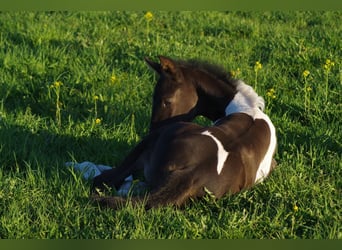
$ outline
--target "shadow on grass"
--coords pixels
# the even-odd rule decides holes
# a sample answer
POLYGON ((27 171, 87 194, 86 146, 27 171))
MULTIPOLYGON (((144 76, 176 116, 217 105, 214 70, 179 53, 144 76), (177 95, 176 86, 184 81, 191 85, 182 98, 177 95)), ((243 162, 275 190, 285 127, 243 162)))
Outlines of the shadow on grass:
POLYGON ((50 169, 64 167, 65 162, 74 160, 79 162, 86 161, 91 161, 98 164, 103 164, 111 166, 118 165, 128 153, 134 145, 123 140, 107 139, 102 139, 96 136, 77 136, 56 134, 46 130, 33 131, 23 126, 6 124, 0 120, 0 149, 1 167, 4 172, 25 169, 25 164, 29 164, 33 169, 38 166, 44 168, 48 173, 50 169))

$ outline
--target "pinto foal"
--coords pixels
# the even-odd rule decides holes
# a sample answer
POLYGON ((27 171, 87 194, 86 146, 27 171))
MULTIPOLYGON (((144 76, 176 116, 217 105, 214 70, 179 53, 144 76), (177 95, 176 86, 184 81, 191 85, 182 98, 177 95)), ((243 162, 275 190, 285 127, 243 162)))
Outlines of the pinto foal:
MULTIPOLYGON (((119 167, 104 172, 94 179, 94 187, 101 187, 105 185, 118 187, 127 176, 139 169, 143 168, 146 182, 151 190, 146 199, 146 208, 171 204, 181 206, 189 199, 203 196, 207 188, 217 199, 227 193, 233 194, 250 187, 267 177, 276 164, 273 158, 277 144, 275 129, 269 117, 263 112, 264 100, 249 86, 240 80, 231 80, 224 71, 217 67, 205 63, 177 61, 161 56, 159 63, 146 60, 159 76, 154 92, 150 133, 137 145, 119 167), (214 121, 214 125, 205 127, 190 122, 196 115, 203 115, 214 121)), ((103 205, 115 208, 125 203, 126 199, 121 197, 101 197, 97 196, 93 198, 103 205)), ((141 202, 144 198, 138 197, 131 197, 133 203, 141 202)))

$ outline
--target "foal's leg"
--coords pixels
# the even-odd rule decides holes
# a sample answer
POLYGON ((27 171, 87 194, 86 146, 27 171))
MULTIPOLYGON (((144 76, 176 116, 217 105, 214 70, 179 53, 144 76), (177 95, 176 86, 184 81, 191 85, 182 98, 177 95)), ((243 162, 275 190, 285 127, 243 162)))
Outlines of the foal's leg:
MULTIPOLYGON (((176 171, 170 174, 165 183, 155 190, 151 192, 148 196, 144 198, 140 197, 132 197, 131 200, 132 204, 135 205, 140 204, 145 201, 146 203, 145 208, 147 209, 155 207, 170 205, 182 206, 190 197, 194 197, 203 192, 194 182, 192 178, 193 174, 190 172, 184 174, 182 170, 180 171, 176 171)), ((121 208, 127 203, 127 199, 120 197, 114 196, 116 197, 104 197, 94 196, 93 199, 101 205, 115 209, 121 208)))
POLYGON ((145 157, 148 157, 150 147, 151 147, 157 138, 158 134, 154 133, 150 134, 144 139, 135 147, 118 167, 102 172, 99 176, 95 177, 93 181, 93 188, 99 188, 103 189, 106 186, 119 188, 123 182, 126 177, 127 177, 137 170, 143 168, 144 160, 145 157))
POLYGON ((183 205, 191 197, 196 197, 199 193, 203 194, 203 191, 193 179, 194 174, 190 171, 184 170, 179 170, 171 173, 166 182, 157 189, 152 192, 147 198, 146 203, 146 208, 156 207, 170 205, 175 205, 179 207, 183 205))
POLYGON ((93 189, 94 189, 98 188, 103 190, 106 186, 110 187, 114 187, 117 189, 122 185, 125 179, 126 178, 134 172, 143 166, 143 163, 139 161, 136 161, 131 164, 127 165, 120 165, 119 167, 104 171, 98 176, 94 178, 93 183, 93 189))

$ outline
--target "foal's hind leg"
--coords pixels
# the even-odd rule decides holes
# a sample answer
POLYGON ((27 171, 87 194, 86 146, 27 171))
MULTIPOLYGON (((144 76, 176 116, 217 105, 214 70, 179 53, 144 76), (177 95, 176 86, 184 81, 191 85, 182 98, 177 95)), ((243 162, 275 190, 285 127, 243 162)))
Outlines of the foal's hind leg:
POLYGON ((166 182, 158 188, 151 192, 146 201, 146 208, 150 208, 154 207, 170 205, 182 206, 190 197, 194 197, 198 194, 202 192, 193 180, 193 174, 190 172, 186 173, 182 170, 173 172, 168 178, 166 182))
MULTIPOLYGON (((170 174, 164 184, 150 193, 146 198, 136 197, 132 197, 131 200, 132 204, 135 205, 140 204, 145 201, 146 203, 145 208, 147 209, 155 207, 170 205, 182 206, 190 197, 194 197, 198 194, 204 192, 196 185, 192 179, 192 173, 181 173, 184 171, 176 171, 179 173, 175 173, 170 174)), ((127 199, 120 197, 104 197, 94 196, 93 200, 97 202, 101 205, 115 209, 122 207, 127 203, 127 199)))

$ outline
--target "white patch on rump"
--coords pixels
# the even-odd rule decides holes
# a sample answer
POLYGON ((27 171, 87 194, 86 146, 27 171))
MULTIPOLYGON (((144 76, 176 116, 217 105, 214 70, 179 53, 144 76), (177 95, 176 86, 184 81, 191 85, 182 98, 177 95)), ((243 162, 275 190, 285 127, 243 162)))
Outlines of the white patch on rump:
POLYGON ((244 113, 250 116, 254 119, 260 119, 264 120, 267 124, 270 130, 270 141, 269 146, 266 153, 257 170, 255 182, 261 182, 267 177, 271 170, 272 159, 274 154, 277 142, 275 128, 269 117, 263 112, 265 106, 264 99, 256 93, 252 87, 246 84, 243 81, 239 80, 236 83, 236 88, 237 92, 232 100, 226 108, 225 112, 227 116, 234 113, 244 113))
POLYGON ((220 174, 223 168, 225 162, 229 154, 224 148, 221 142, 214 136, 208 131, 205 131, 200 134, 208 136, 212 138, 216 144, 218 148, 217 155, 217 173, 220 174))
POLYGON ((258 110, 255 115, 255 119, 262 119, 267 123, 270 130, 270 143, 266 153, 258 168, 256 175, 255 183, 263 181, 269 174, 271 170, 271 166, 273 157, 276 147, 277 142, 275 128, 269 117, 264 113, 260 110, 258 110))

